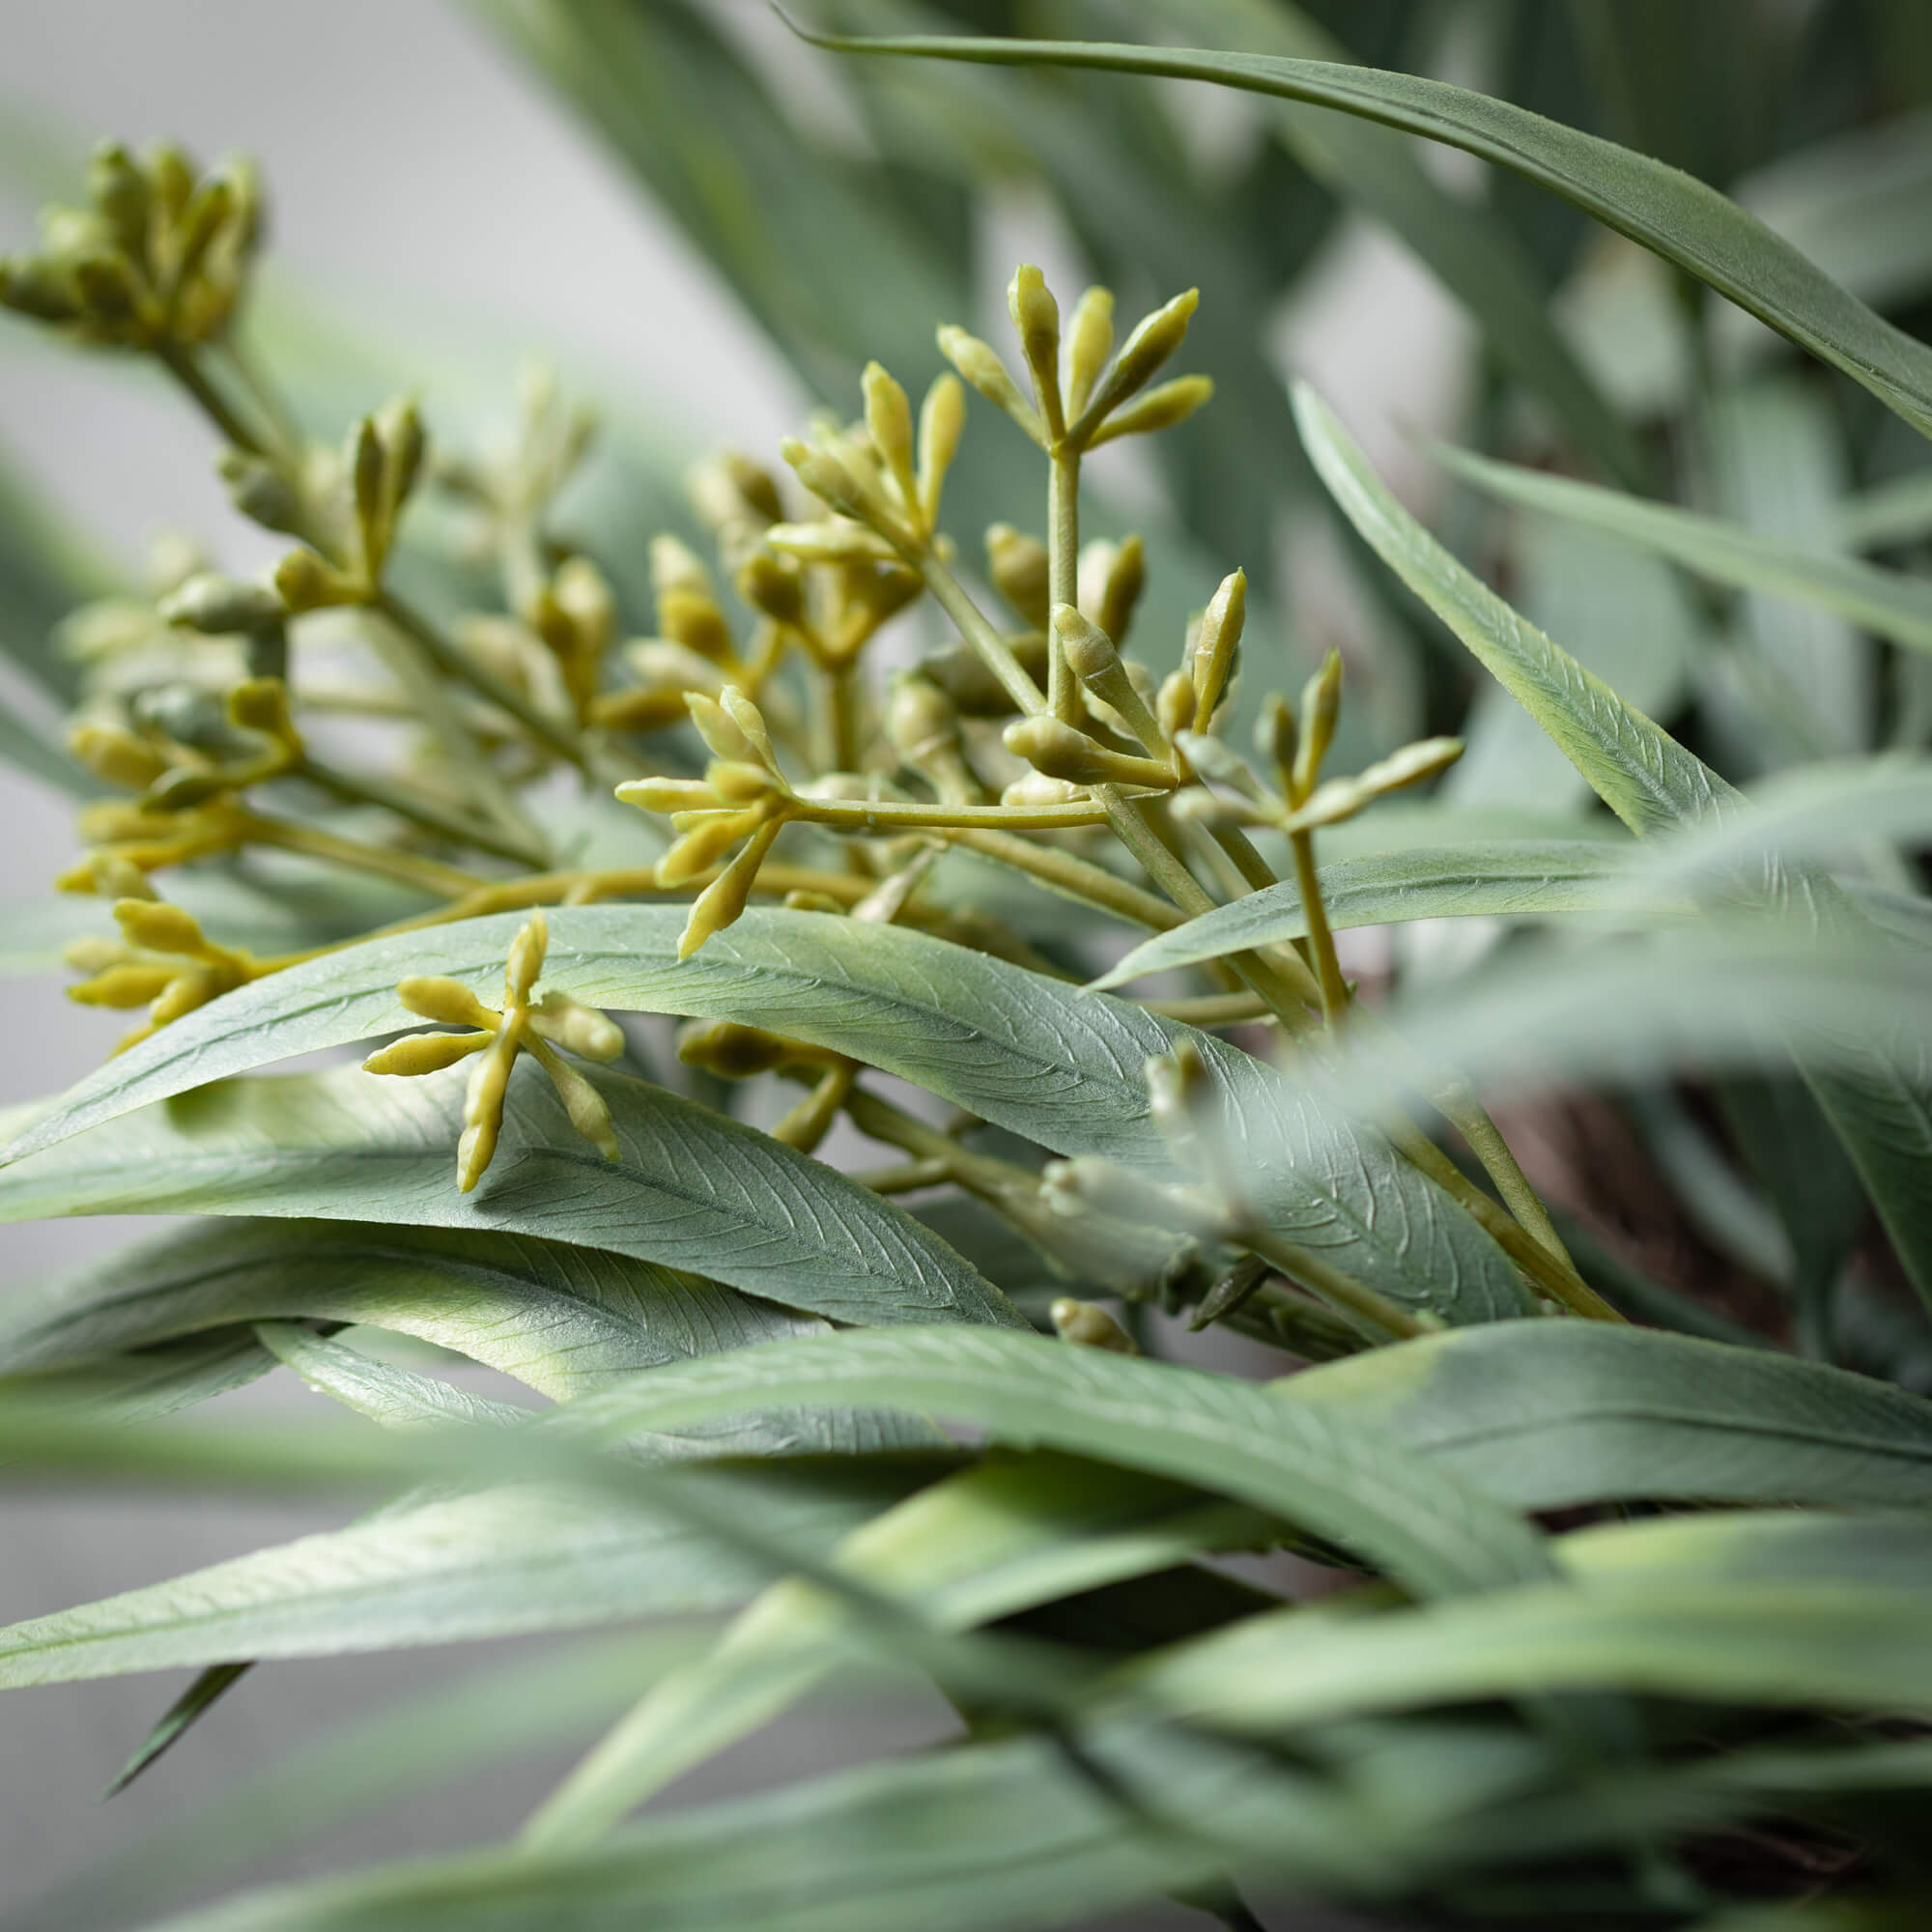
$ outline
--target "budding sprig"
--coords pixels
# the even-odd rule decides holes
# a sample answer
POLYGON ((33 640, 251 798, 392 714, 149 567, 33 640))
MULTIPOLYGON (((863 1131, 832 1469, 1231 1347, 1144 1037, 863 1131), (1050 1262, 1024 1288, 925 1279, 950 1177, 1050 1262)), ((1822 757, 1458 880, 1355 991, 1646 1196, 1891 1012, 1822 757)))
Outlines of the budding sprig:
POLYGON ((75 940, 63 949, 66 961, 89 977, 69 988, 69 998, 80 1004, 121 1009, 149 1006, 148 1020, 125 1035, 114 1049, 117 1054, 220 994, 278 969, 279 961, 259 961, 249 952, 210 942, 191 913, 156 899, 143 877, 122 873, 115 883, 135 889, 115 899, 111 910, 123 935, 122 943, 97 936, 75 940))
POLYGON ((42 214, 43 245, 36 255, 0 260, 0 305, 56 327, 89 344, 142 352, 175 353, 223 337, 236 311, 260 232, 262 210, 259 183, 247 162, 233 158, 205 176, 180 148, 161 143, 137 157, 112 142, 97 149, 88 170, 89 207, 52 206, 42 214))
POLYGON ((458 1187, 471 1192, 492 1161, 498 1142, 509 1080, 519 1053, 529 1052, 553 1082, 572 1125, 608 1159, 619 1159, 620 1151, 608 1106, 594 1087, 555 1052, 556 1046, 592 1061, 611 1062, 624 1050, 622 1030, 605 1014, 554 992, 535 995, 548 948, 547 921, 538 913, 518 931, 507 956, 503 1009, 491 1009, 461 982, 441 976, 404 979, 396 989, 403 1006, 420 1017, 471 1032, 411 1034, 364 1060, 365 1072, 412 1077, 439 1071, 473 1055, 481 1055, 469 1076, 457 1155, 458 1187))

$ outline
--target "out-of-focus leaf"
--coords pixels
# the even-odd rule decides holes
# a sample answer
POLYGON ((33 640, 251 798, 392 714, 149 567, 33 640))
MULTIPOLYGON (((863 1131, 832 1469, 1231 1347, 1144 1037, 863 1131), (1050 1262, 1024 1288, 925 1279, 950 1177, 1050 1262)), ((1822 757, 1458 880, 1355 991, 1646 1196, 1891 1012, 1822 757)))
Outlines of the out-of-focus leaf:
POLYGON ((1754 217, 1704 184, 1651 158, 1470 90, 1417 76, 1263 55, 1118 44, 959 39, 819 43, 855 53, 914 55, 1014 65, 1079 66, 1200 80, 1336 109, 1460 148, 1536 182, 1688 271, 1795 342, 1852 377, 1922 433, 1932 433, 1932 351, 1882 319, 1754 217))
POLYGON ((169 1750, 253 1667, 251 1662, 212 1664, 198 1673, 185 1691, 169 1706, 104 1791, 102 1797, 111 1799, 128 1786, 169 1750))
POLYGON ((0 1373, 15 1373, 136 1349, 233 1323, 291 1317, 360 1324, 411 1335, 463 1353, 560 1401, 620 1374, 671 1360, 818 1330, 822 1324, 704 1280, 595 1247, 539 1239, 502 1228, 456 1229, 336 1221, 266 1220, 196 1225, 119 1253, 44 1291, 14 1294, 0 1313, 0 1373))
POLYGON ((1932 650, 1932 584, 1790 538, 1772 538, 1699 513, 1644 501, 1580 482, 1529 471, 1456 450, 1441 449, 1441 458, 1455 472, 1493 496, 1578 522, 1655 551, 1701 576, 1751 590, 1790 597, 1831 611, 1901 644, 1932 650))
POLYGON ((1886 1512, 1851 1515, 1815 1511, 1766 1510, 1709 1512, 1639 1521, 1601 1524, 1566 1535, 1554 1545, 1559 1564, 1580 1581, 1617 1586, 1651 1577, 1673 1585, 1703 1579, 1776 1583, 1829 1579, 1850 1590, 1867 1585, 1903 1590, 1932 1590, 1932 1521, 1922 1515, 1886 1512))
POLYGON ((28 481, 8 466, 0 468, 0 649, 39 691, 60 703, 71 700, 78 689, 76 666, 60 652, 52 639, 55 627, 78 604, 109 594, 117 586, 113 573, 41 502, 28 481))
POLYGON ((1845 548, 1861 550, 1882 549, 1918 540, 1932 531, 1932 472, 1914 471, 1858 496, 1848 497, 1835 505, 1826 526, 1829 536, 1845 548))
POLYGON ((535 1413, 461 1389, 441 1378, 420 1375, 377 1359, 341 1342, 324 1339, 295 1321, 264 1321, 253 1324, 255 1335, 271 1353, 312 1389, 385 1427, 419 1428, 460 1423, 526 1426, 535 1413))
MULTIPOLYGON (((1617 847, 1593 841, 1521 842, 1491 846, 1425 847, 1385 857, 1349 861, 1321 868, 1321 895, 1329 924, 1338 929, 1427 919, 1464 917, 1542 918, 1630 902, 1605 888, 1627 870, 1628 859, 1617 847)), ((1287 883, 1257 891, 1142 943, 1094 984, 1097 989, 1118 986, 1148 974, 1305 935, 1306 920, 1295 886, 1287 883)))
POLYGON ((92 1358, 71 1369, 36 1372, 32 1377, 0 1377, 0 1392, 30 1390, 42 1399, 60 1398, 104 1424, 129 1424, 157 1419, 246 1385, 274 1368, 274 1359, 249 1332, 224 1329, 128 1353, 92 1358))
MULTIPOLYGON (((1148 1112, 1144 1062, 1192 1040, 1241 1121, 1254 1159, 1244 1184, 1273 1228, 1406 1305, 1430 1308, 1451 1321, 1494 1319, 1528 1307, 1512 1264, 1474 1220, 1397 1155, 1377 1131, 1323 1118, 1304 1092, 1257 1060, 1206 1035, 925 935, 808 913, 753 910, 686 962, 675 960, 681 908, 609 905, 554 911, 546 984, 603 1009, 661 1011, 735 1020, 847 1052, 1062 1153, 1101 1152, 1143 1172, 1173 1177, 1172 1155, 1148 1112)), ((407 1024, 393 986, 407 973, 442 972, 482 987, 494 981, 520 917, 511 914, 380 940, 298 966, 189 1014, 79 1084, 9 1151, 16 1156, 92 1123, 218 1075, 407 1024)), ((541 1232, 596 1243, 605 1237, 573 1208, 569 1233, 546 1220, 541 1232)), ((462 1224, 445 1189, 434 1213, 445 1226, 462 1224)), ((696 1252, 677 1264, 708 1267, 696 1252)))
POLYGON ((513 1078, 502 1147, 485 1183, 470 1197, 455 1189, 451 1155, 460 1123, 465 1069, 391 1081, 352 1068, 215 1085, 110 1127, 51 1161, 16 1166, 0 1185, 0 1218, 153 1210, 365 1220, 373 1211, 400 1224, 543 1236, 712 1276, 790 1306, 856 1321, 952 1319, 1022 1324, 1022 1318, 968 1265, 894 1205, 763 1135, 643 1083, 598 1075, 625 1157, 609 1162, 575 1136, 550 1085, 533 1065, 513 1078))
POLYGON ((1932 1502, 1932 1404, 1868 1378, 1764 1351, 1603 1323, 1547 1321, 1424 1339, 1306 1371, 1282 1386, 1292 1398, 1370 1423, 1521 1506, 1549 1510, 1605 1498, 1797 1502, 1853 1507, 1925 1507, 1932 1502))

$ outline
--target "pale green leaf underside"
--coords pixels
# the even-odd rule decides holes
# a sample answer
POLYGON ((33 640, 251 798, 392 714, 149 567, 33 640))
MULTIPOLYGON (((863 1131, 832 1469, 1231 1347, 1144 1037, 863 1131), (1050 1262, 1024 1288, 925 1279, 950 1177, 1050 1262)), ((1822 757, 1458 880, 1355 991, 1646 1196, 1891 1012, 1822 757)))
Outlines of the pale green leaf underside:
POLYGON ((1692 274, 1779 332, 1852 377, 1922 433, 1932 434, 1932 351, 1884 320, 1765 225, 1712 187, 1662 162, 1476 92, 1415 75, 1264 55, 1122 44, 934 38, 828 42, 856 52, 905 54, 1015 65, 1079 66, 1199 80, 1333 108, 1464 150, 1544 186, 1692 274))
POLYGON ((513 1081, 501 1147, 486 1179, 471 1196, 458 1193, 451 1169, 467 1071, 460 1065, 421 1079, 384 1079, 354 1067, 216 1084, 105 1126, 0 1173, 0 1219, 126 1212, 252 1214, 369 1221, 538 1236, 708 1275, 787 1306, 852 1321, 957 1320, 1024 1325, 1005 1297, 926 1229, 882 1198, 773 1140, 644 1083, 598 1073, 624 1155, 609 1162, 574 1134, 549 1084, 535 1066, 520 1066, 513 1081))
MULTIPOLYGON (((1468 847, 1423 847, 1386 857, 1350 861, 1321 867, 1321 896, 1330 927, 1339 929, 1430 919, 1467 917, 1536 918, 1599 909, 1609 898, 1622 909, 1629 896, 1605 895, 1605 885, 1625 871, 1629 858, 1619 847, 1592 840, 1524 841, 1468 847)), ((1306 917, 1294 885, 1286 883, 1257 891, 1144 942, 1092 985, 1097 990, 1118 986, 1146 975, 1306 935, 1306 917)))
MULTIPOLYGON (((598 906, 553 911, 546 984, 596 1007, 734 1019, 846 1052, 1062 1153, 1101 1152, 1141 1172, 1173 1176, 1169 1151, 1148 1113, 1144 1062, 1191 1038, 1216 1075, 1248 1140, 1247 1187, 1275 1231, 1401 1302, 1462 1323, 1516 1314, 1527 1307, 1512 1264, 1470 1216, 1396 1155, 1376 1129, 1323 1119, 1304 1093, 1259 1061, 1193 1030, 921 933, 808 913, 754 909, 686 963, 675 960, 684 913, 677 907, 598 906)), ((445 973, 486 991, 500 982, 502 957, 523 917, 512 913, 375 941, 291 969, 191 1013, 90 1075, 35 1121, 9 1154, 25 1153, 141 1105, 281 1058, 379 1034, 409 1023, 393 988, 405 974, 445 973)), ((722 1276, 703 1255, 675 1264, 722 1276)), ((628 1250, 584 1228, 574 1238, 628 1250)), ((538 1231, 568 1240, 573 1234, 548 1222, 538 1231)))

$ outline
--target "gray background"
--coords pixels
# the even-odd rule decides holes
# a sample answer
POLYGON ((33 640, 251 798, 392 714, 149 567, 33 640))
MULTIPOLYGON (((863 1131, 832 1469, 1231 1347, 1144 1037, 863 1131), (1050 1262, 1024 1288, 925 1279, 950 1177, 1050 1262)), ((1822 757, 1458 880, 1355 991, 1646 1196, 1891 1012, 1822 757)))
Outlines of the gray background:
MULTIPOLYGON (((505 377, 527 351, 631 403, 693 454, 718 440, 765 450, 796 420, 802 402, 787 374, 677 234, 639 198, 592 142, 452 5, 409 0, 0 0, 0 119, 81 148, 96 135, 181 138, 204 156, 242 148, 261 158, 271 192, 273 259, 293 284, 326 287, 331 303, 430 343, 448 328, 505 377)), ((248 1682, 151 1777, 104 1808, 93 1799, 180 1684, 172 1675, 11 1693, 0 1720, 0 1906, 9 1906, 338 1718, 510 1650, 281 1664, 248 1682)), ((97 361, 46 351, 12 324, 0 329, 0 431, 67 509, 132 562, 159 528, 188 529, 240 568, 262 559, 258 535, 236 524, 212 479, 204 429, 173 395, 97 361)), ((1385 463, 1408 461, 1393 424, 1440 420, 1458 384, 1463 338, 1432 287, 1371 230, 1347 228, 1314 297, 1278 324, 1285 354, 1319 377, 1385 463), (1404 354, 1391 364, 1368 316, 1401 317, 1404 354)), ((328 1524, 330 1513, 251 1503, 26 1495, 0 1494, 0 1622, 55 1609, 328 1524)), ((798 1718, 686 1781, 679 1799, 769 1781, 944 1731, 938 1701, 907 1699, 798 1718)), ((370 1819, 275 1872, 308 1871, 508 1830, 572 1755, 490 1777, 370 1819)), ((127 1020, 71 1006, 54 980, 13 984, 0 1105, 58 1089, 98 1060, 127 1020)), ((0 902, 39 895, 73 847, 65 805, 0 770, 0 902)), ((23 1285, 130 1237, 125 1219, 0 1231, 0 1285, 23 1285)), ((987 240, 990 287, 1020 245, 1053 263, 1054 242, 1022 205, 996 210, 987 240)), ((773 58, 789 59, 758 0, 719 0, 719 12, 773 58)), ((27 240, 32 207, 0 184, 0 247, 27 240)), ((1195 1915, 1160 1914, 1134 1925, 1204 1924, 1195 1915)), ((424 396, 434 418, 440 372, 429 360, 424 396)), ((310 1401, 282 1378, 274 1401, 310 1401)))

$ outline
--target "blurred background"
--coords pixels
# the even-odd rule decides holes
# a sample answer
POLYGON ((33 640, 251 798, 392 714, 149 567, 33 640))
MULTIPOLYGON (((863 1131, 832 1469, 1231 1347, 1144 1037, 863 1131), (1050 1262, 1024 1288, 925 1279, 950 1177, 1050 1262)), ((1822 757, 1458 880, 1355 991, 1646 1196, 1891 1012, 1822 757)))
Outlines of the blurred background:
MULTIPOLYGON (((1218 403, 1148 458, 1131 449, 1095 462, 1094 533, 1147 532, 1155 571, 1139 636, 1151 660, 1235 562, 1256 582, 1249 688, 1294 687, 1331 642, 1348 660, 1356 753, 1450 727, 1471 740, 1450 786, 1472 813, 1582 814, 1589 800, 1563 761, 1352 546, 1305 470, 1289 420, 1283 378, 1309 377, 1412 506, 1562 641, 1734 777, 1932 732, 1924 659, 1902 661, 1831 617, 1699 589, 1652 557, 1450 491, 1427 447, 1436 436, 1719 512, 1798 542, 1914 555, 1932 523, 1909 431, 1855 388, 1549 197, 1467 159, 1319 111, 1158 81, 833 59, 799 44, 758 0, 0 0, 0 247, 28 243, 37 204, 71 191, 96 136, 254 154, 270 195, 270 261, 250 328, 319 436, 406 387, 450 445, 472 447, 514 415, 518 368, 537 356, 605 418, 601 462, 575 511, 644 629, 643 546, 657 527, 693 527, 679 487, 687 464, 721 443, 765 457, 811 406, 853 410, 861 364, 875 355, 916 392, 938 369, 933 324, 956 319, 999 340, 1013 263, 1037 260, 1065 302, 1090 278, 1115 287, 1125 319, 1186 285, 1203 289, 1185 365, 1216 377, 1218 403)), ((1857 292, 1921 334, 1932 278, 1932 8, 1914 0, 822 0, 812 16, 859 31, 1017 32, 1235 46, 1398 67, 1481 87, 1673 161, 1745 200, 1857 292)), ((229 510, 204 426, 156 379, 62 348, 9 319, 0 328, 0 627, 34 643, 0 668, 4 708, 51 747, 72 668, 39 643, 80 594, 140 580, 154 540, 183 531, 232 570, 267 562, 270 541, 229 510)), ((177 1688, 141 1679, 13 1694, 0 1737, 0 1903, 10 1904, 356 1703, 452 1665, 433 1657, 279 1667, 226 1703, 156 1776, 102 1810, 90 1803, 177 1688)), ((1531 1122, 1524 1162, 1652 1270, 1751 1284, 1776 1236, 1735 1188, 1688 1223, 1668 1176, 1710 1151, 1708 1128, 1662 1092, 1621 1111, 1531 1122), (1608 1206, 1571 1179, 1593 1164, 1632 1178, 1608 1206)), ((0 1620, 31 1615, 299 1532, 289 1510, 7 1497, 0 1620)), ((126 1021, 71 1005, 53 970, 16 980, 0 1104, 59 1089, 99 1058, 126 1021)), ((484 1835, 511 1825, 560 1763, 366 1825, 286 1870, 484 1835)), ((943 1730, 943 1711, 910 1703, 829 1727, 804 1719, 701 1776, 766 1779, 943 1730)), ((39 901, 72 849, 70 797, 6 767, 0 896, 39 901)), ((1037 489, 1024 449, 978 416, 948 505, 962 552, 1037 489)), ((7 1230, 0 1282, 24 1284, 128 1237, 126 1221, 7 1230)), ((1418 927, 1402 964, 1426 972, 1452 943, 1418 927)), ((1352 964, 1386 971, 1391 946, 1370 935, 1352 964)))

